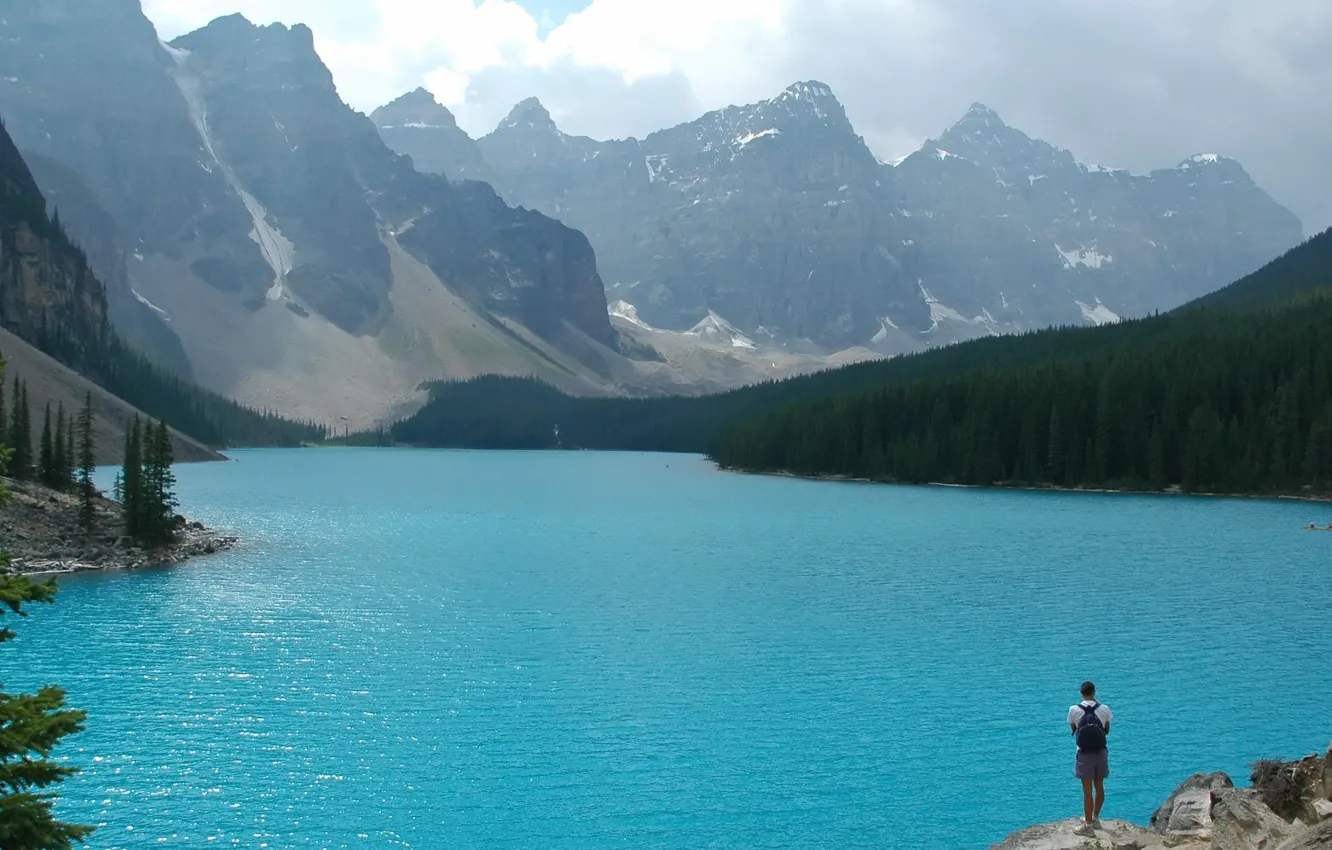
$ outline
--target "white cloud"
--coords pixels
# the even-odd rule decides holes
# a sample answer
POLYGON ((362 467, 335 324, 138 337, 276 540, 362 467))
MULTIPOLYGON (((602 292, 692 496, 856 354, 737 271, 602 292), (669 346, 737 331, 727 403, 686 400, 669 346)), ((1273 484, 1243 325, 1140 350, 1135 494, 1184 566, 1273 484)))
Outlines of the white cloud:
POLYGON ((951 124, 973 100, 984 101, 1025 131, 1074 150, 1081 159, 1141 170, 1165 166, 1203 149, 1237 156, 1264 186, 1303 217, 1309 230, 1332 224, 1332 122, 1332 50, 1332 3, 1320 0, 1257 4, 1244 0, 1009 0, 596 0, 552 29, 512 0, 145 0, 145 10, 168 39, 220 15, 238 11, 257 23, 308 23, 345 99, 365 112, 418 85, 427 85, 474 136, 490 129, 518 99, 538 95, 566 131, 604 137, 643 134, 721 106, 767 98, 797 79, 818 79, 834 87, 855 126, 882 159, 901 155, 951 124))

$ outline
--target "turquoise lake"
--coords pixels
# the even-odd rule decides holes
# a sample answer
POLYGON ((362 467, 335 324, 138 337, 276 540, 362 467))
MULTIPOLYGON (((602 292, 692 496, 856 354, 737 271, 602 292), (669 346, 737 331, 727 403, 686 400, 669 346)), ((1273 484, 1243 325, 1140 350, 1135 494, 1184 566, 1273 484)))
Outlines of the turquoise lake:
POLYGON ((190 515, 244 537, 240 550, 172 569, 65 577, 57 605, 35 609, 0 655, 0 679, 12 690, 57 680, 89 715, 87 729, 59 751, 85 771, 62 789, 61 815, 101 826, 89 847, 536 848, 983 848, 1027 824, 1075 815, 1081 807, 1065 713, 1088 676, 1115 712, 1106 816, 1142 821, 1190 771, 1224 769, 1243 780, 1254 758, 1321 752, 1330 737, 1325 680, 1332 649, 1332 535, 1300 531, 1303 521, 1332 522, 1332 507, 1287 502, 889 487, 722 474, 697 457, 630 454, 308 450, 236 452, 236 463, 178 467, 179 492, 190 515))

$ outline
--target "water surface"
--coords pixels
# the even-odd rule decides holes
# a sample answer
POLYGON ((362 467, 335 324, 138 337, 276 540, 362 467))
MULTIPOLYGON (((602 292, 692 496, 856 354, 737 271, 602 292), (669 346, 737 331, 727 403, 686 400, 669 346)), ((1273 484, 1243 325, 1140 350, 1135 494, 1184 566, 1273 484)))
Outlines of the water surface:
POLYGON ((1188 772, 1224 768, 1240 778, 1260 755, 1294 756, 1327 746, 1326 692, 1315 685, 1331 656, 1332 536, 1299 531, 1304 520, 1332 521, 1328 507, 1264 501, 1025 493, 827 483, 720 474, 699 458, 632 454, 310 450, 237 453, 238 462, 178 468, 181 498, 194 516, 244 535, 243 549, 176 569, 65 578, 58 604, 20 623, 20 641, 0 650, 0 679, 12 687, 59 681, 89 714, 88 729, 62 750, 86 771, 64 789, 63 815, 100 825, 93 847, 546 848, 986 847, 1021 825, 1073 815, 1081 807, 1064 716, 1082 678, 1094 677, 1115 714, 1107 815, 1143 820, 1188 772))

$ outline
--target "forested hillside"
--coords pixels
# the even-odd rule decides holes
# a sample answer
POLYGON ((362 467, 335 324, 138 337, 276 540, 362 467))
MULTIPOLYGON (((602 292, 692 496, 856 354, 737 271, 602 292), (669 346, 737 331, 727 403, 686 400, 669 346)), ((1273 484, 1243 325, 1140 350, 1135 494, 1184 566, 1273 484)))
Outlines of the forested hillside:
POLYGON ((71 240, 57 218, 47 217, 45 201, 18 151, 0 123, 0 326, 148 414, 209 445, 291 445, 324 437, 323 426, 293 422, 252 411, 167 372, 121 341, 108 322, 105 289, 89 269, 85 253, 71 240))
POLYGON ((1332 490, 1332 234, 1329 230, 1232 287, 1175 313, 1096 333, 1096 346, 1059 332, 1044 335, 1066 344, 1027 364, 996 363, 949 376, 916 377, 776 411, 735 426, 715 446, 711 455, 725 468, 909 482, 994 483, 1256 493, 1287 493, 1332 490))
POLYGON ((1069 328, 977 341, 888 361, 872 362, 702 398, 573 399, 533 380, 488 378, 436 386, 430 405, 391 429, 391 440, 410 444, 483 448, 569 448, 712 452, 721 463, 739 468, 921 480, 1129 483, 1241 489, 1285 486, 1294 472, 1326 475, 1319 446, 1326 430, 1327 366, 1315 367, 1325 352, 1330 307, 1319 291, 1332 285, 1332 232, 1322 234, 1213 296, 1162 316, 1096 328, 1069 328), (1186 452, 1190 432, 1198 436, 1191 454, 1186 452), (1260 450, 1258 443, 1269 438, 1280 442, 1260 450), (880 413, 904 411, 890 422, 880 413), (908 448, 914 433, 920 451, 908 448))

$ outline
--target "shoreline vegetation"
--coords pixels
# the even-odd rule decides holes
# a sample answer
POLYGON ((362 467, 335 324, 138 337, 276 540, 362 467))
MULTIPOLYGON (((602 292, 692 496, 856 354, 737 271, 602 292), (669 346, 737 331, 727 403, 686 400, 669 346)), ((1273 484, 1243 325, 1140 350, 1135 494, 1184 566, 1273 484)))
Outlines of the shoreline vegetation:
POLYGON ((1220 499, 1224 498, 1306 502, 1316 504, 1332 504, 1332 492, 1231 492, 1189 491, 1177 486, 1157 490, 1137 487, 1093 487, 995 482, 989 483, 960 483, 940 481, 908 482, 882 478, 857 477, 843 474, 798 473, 785 470, 762 470, 728 467, 709 458, 719 471, 735 474, 790 478, 799 480, 913 487, 934 487, 981 490, 1113 495, 1162 496, 1187 496, 1220 499))

